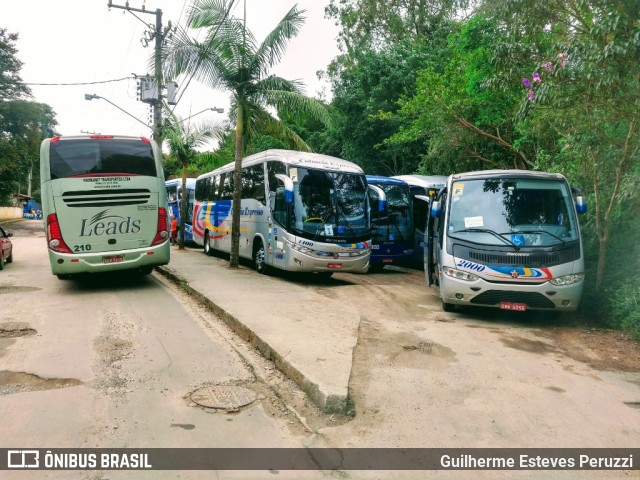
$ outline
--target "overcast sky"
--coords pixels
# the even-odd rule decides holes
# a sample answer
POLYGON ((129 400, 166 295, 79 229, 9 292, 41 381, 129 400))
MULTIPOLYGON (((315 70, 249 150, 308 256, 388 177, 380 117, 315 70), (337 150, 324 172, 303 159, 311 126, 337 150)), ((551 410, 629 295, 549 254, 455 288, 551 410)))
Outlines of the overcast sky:
MULTIPOLYGON (((64 135, 73 135, 85 132, 151 136, 151 128, 128 116, 103 99, 85 100, 84 94, 95 94, 103 97, 145 123, 150 119, 148 105, 136 100, 136 83, 131 73, 146 75, 150 57, 153 53, 153 41, 146 49, 140 42, 147 28, 144 23, 155 25, 155 14, 137 14, 139 19, 122 9, 108 8, 108 0, 12 0, 3 4, 0 26, 19 35, 17 56, 23 63, 21 77, 26 84, 59 84, 55 85, 30 85, 35 101, 49 104, 56 113, 59 132, 64 135), (100 83, 125 77, 129 80, 100 83)), ((297 37, 292 39, 282 60, 275 68, 274 73, 291 80, 300 79, 305 83, 307 95, 314 96, 324 87, 329 95, 328 86, 316 80, 316 71, 323 70, 338 53, 336 43, 337 29, 332 21, 324 18, 324 8, 329 0, 246 0, 247 25, 260 42, 294 4, 305 11, 306 21, 297 37)), ((211 90, 191 81, 175 110, 183 119, 210 107, 224 108, 226 113, 201 113, 192 118, 194 122, 225 120, 229 104, 229 92, 211 90)), ((192 0, 129 0, 129 7, 141 9, 144 4, 147 11, 162 10, 162 25, 182 23, 192 0)), ((242 18, 245 0, 237 0, 232 14, 242 18)), ((186 87, 187 79, 178 79, 179 89, 186 87)), ((113 0, 112 4, 125 5, 126 0, 113 0)))

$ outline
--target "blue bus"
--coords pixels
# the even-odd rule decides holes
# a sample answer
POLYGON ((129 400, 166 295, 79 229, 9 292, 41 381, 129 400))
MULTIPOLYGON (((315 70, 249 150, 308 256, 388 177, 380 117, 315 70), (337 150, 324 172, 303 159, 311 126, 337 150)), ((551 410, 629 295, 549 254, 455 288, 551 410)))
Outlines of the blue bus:
MULTIPOLYGON (((178 226, 180 223, 180 202, 182 187, 182 178, 166 180, 165 184, 167 191, 168 202, 170 219, 177 216, 178 226)), ((187 194, 186 199, 186 213, 184 239, 184 243, 193 243, 193 232, 192 227, 194 200, 195 200, 195 178, 186 178, 186 185, 187 194)))
POLYGON ((423 268, 425 230, 429 213, 429 203, 423 200, 426 196, 433 200, 441 189, 445 188, 448 178, 447 176, 435 175, 431 176, 419 175, 402 175, 392 177, 406 182, 409 186, 412 198, 413 222, 414 235, 413 240, 414 250, 411 262, 415 267, 423 268))
POLYGON ((376 186, 382 190, 386 196, 386 207, 379 208, 379 196, 375 189, 369 189, 369 193, 371 209, 372 239, 372 249, 370 261, 370 271, 379 271, 386 265, 410 265, 413 255, 414 236, 412 199, 409 185, 404 181, 390 177, 366 175, 368 186, 376 186))

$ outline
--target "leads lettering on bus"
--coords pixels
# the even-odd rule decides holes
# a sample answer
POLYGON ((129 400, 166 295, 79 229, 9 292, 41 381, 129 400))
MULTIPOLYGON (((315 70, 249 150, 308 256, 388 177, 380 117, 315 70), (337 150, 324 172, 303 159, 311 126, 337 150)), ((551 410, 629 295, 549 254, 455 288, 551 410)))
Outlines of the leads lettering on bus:
POLYGON ((482 265, 479 265, 469 261, 464 260, 460 260, 457 265, 459 267, 474 271, 480 272, 484 271, 486 267, 482 265))
POLYGON ((141 229, 141 220, 135 220, 130 217, 125 218, 121 217, 123 221, 108 221, 106 222, 100 221, 89 223, 87 219, 82 219, 80 237, 92 236, 96 236, 120 234, 139 233, 141 229))

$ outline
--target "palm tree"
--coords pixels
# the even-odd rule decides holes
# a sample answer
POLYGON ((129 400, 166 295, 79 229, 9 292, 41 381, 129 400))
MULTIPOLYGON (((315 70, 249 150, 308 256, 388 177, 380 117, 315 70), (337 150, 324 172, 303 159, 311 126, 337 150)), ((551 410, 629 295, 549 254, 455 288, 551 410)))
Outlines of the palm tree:
POLYGON ((182 186, 180 200, 180 219, 178 243, 178 249, 184 249, 184 234, 186 218, 187 188, 186 190, 187 167, 190 165, 197 154, 197 148, 203 146, 213 137, 216 130, 215 127, 203 124, 192 128, 191 123, 186 123, 173 114, 171 121, 165 124, 163 128, 164 139, 167 141, 170 153, 177 162, 182 167, 182 186))
POLYGON ((232 92, 230 118, 236 118, 235 137, 235 157, 233 205, 232 210, 232 240, 229 267, 237 269, 239 258, 241 182, 241 164, 247 141, 258 133, 267 134, 285 140, 293 149, 309 151, 309 147, 298 135, 267 111, 269 107, 279 111, 286 111, 298 116, 306 116, 329 124, 330 118, 326 105, 304 95, 301 82, 287 80, 269 73, 270 69, 282 58, 288 41, 296 35, 304 21, 303 12, 294 5, 259 45, 251 32, 247 30, 245 21, 228 16, 234 0, 195 0, 189 12, 188 21, 191 28, 205 30, 206 38, 201 42, 190 38, 185 30, 179 30, 172 38, 163 60, 168 78, 176 78, 180 75, 187 75, 215 89, 225 89, 232 92))

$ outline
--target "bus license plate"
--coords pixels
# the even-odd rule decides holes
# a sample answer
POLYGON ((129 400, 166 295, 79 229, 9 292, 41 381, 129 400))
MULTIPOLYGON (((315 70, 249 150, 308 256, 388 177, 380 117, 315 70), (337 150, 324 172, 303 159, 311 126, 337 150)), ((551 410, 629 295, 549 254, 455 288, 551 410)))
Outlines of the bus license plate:
POLYGON ((124 256, 120 255, 116 255, 118 256, 113 256, 103 257, 103 263, 107 264, 112 263, 116 263, 124 261, 124 256))
POLYGON ((500 303, 500 308, 504 310, 519 311, 526 311, 526 309, 527 305, 523 303, 501 302, 500 303))
POLYGON ((328 263, 327 266, 327 268, 332 269, 338 269, 336 270, 342 269, 342 263, 328 263))

